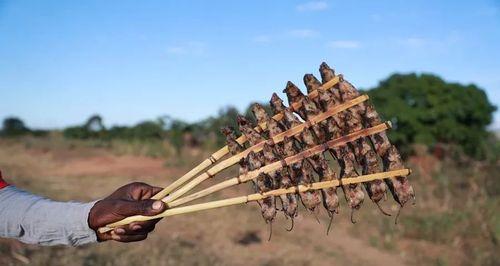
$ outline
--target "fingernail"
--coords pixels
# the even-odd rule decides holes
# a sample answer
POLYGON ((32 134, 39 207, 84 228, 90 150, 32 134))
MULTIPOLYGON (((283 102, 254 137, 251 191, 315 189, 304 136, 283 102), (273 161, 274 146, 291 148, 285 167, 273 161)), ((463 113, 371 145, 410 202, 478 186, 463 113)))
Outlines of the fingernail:
POLYGON ((156 210, 160 210, 162 207, 163 203, 160 201, 155 201, 152 206, 153 209, 156 210))
POLYGON ((124 234, 125 232, 126 231, 122 228, 118 228, 114 230, 116 234, 124 234))
POLYGON ((119 235, 118 235, 113 231, 112 230, 111 237, 112 239, 118 241, 121 239, 119 235))
POLYGON ((137 231, 141 229, 142 227, 139 225, 134 225, 132 228, 132 230, 137 231))

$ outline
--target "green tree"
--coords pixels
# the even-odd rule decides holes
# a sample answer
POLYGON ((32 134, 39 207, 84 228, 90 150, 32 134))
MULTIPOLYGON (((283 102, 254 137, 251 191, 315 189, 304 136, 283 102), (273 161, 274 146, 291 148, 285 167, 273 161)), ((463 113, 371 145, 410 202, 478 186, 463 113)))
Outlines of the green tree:
POLYGON ((4 118, 1 134, 3 136, 10 137, 14 137, 24 135, 30 133, 30 130, 27 128, 22 120, 16 117, 9 117, 5 119, 4 118))
POLYGON ((484 91, 473 84, 467 85, 446 82, 437 76, 429 74, 395 74, 380 82, 378 86, 367 92, 381 115, 386 119, 392 121, 395 128, 390 134, 392 139, 401 147, 408 147, 413 143, 419 143, 431 146, 437 143, 450 143, 459 145, 468 155, 478 158, 484 157, 485 151, 487 145, 485 141, 490 136, 486 128, 492 121, 492 115, 496 108, 489 101, 484 91))
POLYGON ((69 127, 63 130, 63 134, 66 138, 81 139, 90 139, 103 138, 106 134, 106 130, 103 124, 103 118, 99 115, 91 115, 87 120, 82 126, 77 126, 69 127))
POLYGON ((87 131, 94 132, 100 132, 105 130, 102 117, 99 115, 92 115, 87 121, 84 126, 84 127, 87 131))
POLYGON ((184 134, 189 128, 189 124, 181 120, 175 119, 173 119, 169 117, 165 118, 167 119, 162 120, 164 125, 167 129, 167 137, 169 141, 174 147, 178 155, 179 153, 180 155, 183 145, 184 147, 184 137, 183 139, 184 134))

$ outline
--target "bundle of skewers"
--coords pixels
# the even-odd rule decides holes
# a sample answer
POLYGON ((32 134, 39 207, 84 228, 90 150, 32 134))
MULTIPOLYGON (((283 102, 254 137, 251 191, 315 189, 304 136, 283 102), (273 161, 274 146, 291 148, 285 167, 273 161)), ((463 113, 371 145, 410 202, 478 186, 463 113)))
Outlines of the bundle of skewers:
POLYGON ((308 92, 306 96, 293 82, 288 82, 284 91, 288 99, 288 108, 276 93, 271 96, 270 104, 273 114, 269 114, 262 105, 254 104, 252 108, 256 123, 243 116, 238 116, 237 122, 242 135, 238 137, 233 128, 226 127, 221 130, 225 136, 227 144, 197 166, 155 195, 152 199, 162 199, 169 208, 158 216, 133 216, 99 229, 104 232, 125 224, 251 202, 257 202, 260 206, 262 217, 271 226, 279 210, 292 220, 297 216, 299 201, 312 213, 317 214, 322 204, 330 218, 329 231, 334 215, 339 213, 340 199, 340 189, 351 211, 351 220, 354 224, 353 212, 360 208, 366 198, 365 191, 369 198, 384 215, 392 215, 381 207, 380 203, 390 193, 399 206, 396 219, 405 204, 416 199, 407 177, 412 171, 404 167, 400 154, 394 145, 390 143, 385 131, 391 128, 390 122, 383 122, 366 95, 361 95, 354 86, 335 73, 325 62, 319 68, 321 83, 313 74, 305 74, 304 82, 308 92), (252 184, 255 194, 196 204, 186 204, 217 192, 247 182, 252 184), (239 175, 193 193, 187 194, 203 182, 214 177, 225 169, 235 165, 239 166, 239 175))

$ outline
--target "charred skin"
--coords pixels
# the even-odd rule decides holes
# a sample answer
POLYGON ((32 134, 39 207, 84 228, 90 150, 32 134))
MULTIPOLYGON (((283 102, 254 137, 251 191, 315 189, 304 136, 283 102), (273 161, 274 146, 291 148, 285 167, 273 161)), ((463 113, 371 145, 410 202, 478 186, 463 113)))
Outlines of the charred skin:
MULTIPOLYGON (((264 166, 275 162, 279 160, 279 158, 272 146, 266 143, 265 143, 263 147, 264 166)), ((274 170, 266 174, 268 174, 270 178, 270 180, 266 184, 266 188, 269 189, 276 189, 277 187, 278 180, 282 178, 279 176, 280 172, 279 170, 274 170)))
MULTIPOLYGON (((323 204, 326 210, 331 213, 338 213, 339 205, 339 200, 337 192, 337 187, 332 187, 330 188, 322 189, 323 200, 323 204)), ((320 156, 318 160, 319 162, 319 169, 317 170, 320 177, 320 181, 329 181, 333 180, 337 178, 337 176, 334 171, 330 167, 326 159, 320 156)))
MULTIPOLYGON (((224 127, 220 130, 226 137, 226 143, 228 147, 229 151, 231 155, 235 155, 243 151, 244 147, 239 144, 236 140, 236 136, 234 132, 234 129, 230 127, 224 127)), ((247 174, 249 170, 249 166, 248 162, 246 158, 242 158, 239 162, 239 176, 247 174)))
MULTIPOLYGON (((320 155, 316 155, 308 158, 303 161, 301 171, 300 184, 306 185, 314 182, 312 174, 313 168, 316 172, 320 168, 318 160, 320 157, 320 155)), ((311 191, 309 192, 300 193, 302 201, 305 207, 310 210, 314 210, 321 202, 321 197, 317 191, 311 191)), ((301 135, 302 140, 307 148, 314 147, 316 142, 312 133, 309 129, 304 129, 301 135)))
MULTIPOLYGON (((348 146, 342 146, 335 150, 335 151, 339 159, 338 161, 341 168, 341 172, 340 175, 341 179, 354 177, 358 176, 358 175, 355 169, 355 161, 354 154, 348 150, 348 146)), ((350 184, 343 187, 346 198, 348 202, 349 207, 353 209, 359 209, 364 201, 364 194, 361 188, 360 184, 350 184)))
MULTIPOLYGON (((343 101, 346 101, 351 100, 359 96, 360 96, 360 94, 355 88, 352 84, 347 81, 343 80, 341 80, 337 85, 341 96, 343 101)), ((364 105, 359 105, 359 107, 363 106, 364 105)))
MULTIPOLYGON (((246 136, 249 142, 252 146, 264 140, 261 135, 253 129, 253 125, 243 116, 238 116, 237 119, 240 131, 246 136)), ((272 222, 276 214, 276 210, 275 197, 271 196, 257 202, 261 208, 261 213, 266 223, 272 222)), ((261 193, 268 191, 273 189, 273 181, 269 175, 261 173, 253 182, 255 190, 261 193)), ((262 152, 256 153, 252 151, 248 155, 246 160, 248 163, 248 167, 250 171, 256 170, 260 168, 264 165, 265 160, 262 152)))
MULTIPOLYGON (((382 158, 384 166, 384 170, 387 171, 395 170, 404 168, 400 154, 394 145, 391 144, 385 132, 382 132, 371 136, 371 140, 378 155, 382 158)), ((389 188, 395 200, 403 207, 410 199, 415 199, 415 194, 413 188, 409 183, 407 176, 398 176, 400 177, 384 179, 389 188)), ((381 123, 380 117, 371 104, 366 105, 365 119, 365 123, 369 126, 373 126, 381 123)))
MULTIPOLYGON (((257 202, 261 208, 261 213, 263 217, 266 222, 271 222, 274 218, 276 214, 276 210, 275 197, 271 196, 257 202)), ((260 173, 253 183, 257 192, 262 193, 272 190, 272 186, 273 182, 270 176, 264 173, 260 173)), ((253 171, 263 166, 263 158, 262 153, 256 153, 252 151, 248 156, 249 170, 253 171)))
POLYGON ((252 111, 256 119, 259 124, 267 122, 269 120, 269 116, 264 108, 260 104, 256 103, 255 102, 252 106, 252 111))
POLYGON ((308 94, 309 94, 316 90, 321 89, 319 88, 323 85, 322 84, 313 74, 305 74, 303 79, 305 86, 306 84, 308 94))
POLYGON ((273 94, 270 101, 270 105, 272 110, 274 114, 277 114, 283 112, 286 107, 284 106, 283 101, 276 93, 273 93, 273 94))
MULTIPOLYGON (((314 102, 307 97, 305 97, 301 100, 303 101, 303 105, 307 118, 309 119, 319 114, 320 114, 321 111, 314 102)), ((327 140, 328 134, 324 131, 324 127, 327 121, 323 121, 318 124, 313 125, 311 128, 319 142, 317 143, 325 143, 328 139, 327 140)))
MULTIPOLYGON (((293 106, 294 103, 301 103, 305 96, 296 85, 289 81, 288 80, 286 87, 283 91, 287 96, 289 104, 289 106, 293 106)), ((294 110, 303 120, 307 120, 307 116, 303 105, 296 109, 298 110, 294 110)))
MULTIPOLYGON (((386 198, 387 187, 385 183, 381 180, 375 180, 375 181, 364 183, 366 189, 370 198, 376 203, 385 198, 386 198)), ((363 175, 372 174, 379 172, 380 167, 379 166, 379 162, 376 153, 370 149, 363 157, 361 165, 362 165, 362 171, 363 175)))
MULTIPOLYGON (((300 197, 303 204, 308 210, 313 211, 320 205, 322 201, 320 193, 316 190, 310 190, 312 191, 308 191, 300 193, 300 197)), ((300 181, 299 183, 303 185, 308 185, 314 182, 313 175, 312 177, 312 172, 313 170, 311 166, 307 161, 303 161, 299 179, 300 181)))
MULTIPOLYGON (((319 71, 321 75, 322 81, 323 85, 324 84, 333 79, 334 77, 335 79, 335 74, 334 70, 329 67, 324 61, 320 66, 319 71)), ((333 89, 333 88, 329 91, 331 91, 334 98, 337 102, 340 102, 342 98, 341 98, 339 90, 333 89)))
POLYGON ((243 151, 243 147, 236 141, 236 136, 234 132, 234 129, 230 127, 223 127, 222 129, 221 127, 221 132, 225 135, 226 139, 226 143, 228 147, 229 151, 232 155, 235 155, 242 151, 243 151))
MULTIPOLYGON (((290 176, 292 183, 296 185, 301 184, 306 185, 314 181, 311 175, 312 169, 308 162, 306 160, 290 165, 289 170, 290 176)), ((315 190, 299 194, 303 204, 308 210, 313 211, 318 207, 321 202, 321 197, 318 191, 315 190)), ((287 157, 292 156, 298 153, 299 151, 296 147, 295 142, 292 138, 285 137, 284 142, 284 150, 287 157)))
MULTIPOLYGON (((354 152, 355 157, 363 169, 363 174, 369 174, 378 172, 379 169, 377 156, 369 143, 369 138, 363 137, 349 144, 354 152)), ((341 113, 341 120, 345 123, 339 125, 344 135, 363 129, 363 121, 361 116, 364 112, 363 104, 359 104, 341 113)), ((387 187, 383 181, 379 180, 375 180, 367 183, 363 183, 371 200, 377 203, 386 197, 387 187)), ((343 80, 338 83, 338 90, 340 93, 342 101, 347 101, 359 96, 359 92, 349 83, 343 80)), ((329 69, 328 65, 322 64, 320 67, 320 71, 326 78, 324 81, 328 82, 327 78, 334 76, 333 70, 329 69)))
MULTIPOLYGON (((283 132, 278 122, 271 118, 269 116, 263 107, 259 104, 254 104, 252 107, 252 111, 259 124, 264 123, 268 123, 267 131, 271 137, 283 132)), ((276 188, 280 187, 284 188, 288 188, 291 184, 290 176, 286 168, 282 168, 278 170, 268 173, 273 182, 272 187, 276 188)), ((267 165, 275 162, 281 159, 281 155, 283 152, 282 145, 276 144, 271 147, 270 145, 266 143, 263 148, 264 162, 267 165)), ((294 195, 281 195, 280 198, 285 215, 292 218, 296 216, 297 201, 294 195)))
MULTIPOLYGON (((310 158, 300 163, 293 164, 291 167, 291 177, 295 180, 300 184, 306 185, 315 182, 311 174, 312 170, 311 166, 309 163, 310 158)), ((315 190, 306 192, 302 193, 299 193, 301 200, 303 204, 308 210, 313 211, 321 204, 321 196, 319 192, 315 190)), ((294 127, 301 124, 297 117, 288 108, 284 110, 284 124, 287 129, 294 127)), ((294 143, 293 139, 285 138, 284 142, 285 146, 284 149, 287 156, 292 156, 299 152, 294 143)), ((305 144, 304 135, 305 135, 307 140, 314 145, 314 140, 312 140, 313 137, 309 129, 305 129, 297 138, 298 142, 305 144)), ((299 96, 301 93, 299 90, 299 96)))
MULTIPOLYGON (((395 147, 390 142, 385 132, 381 132, 370 137, 376 153, 383 159, 384 171, 400 169, 404 167, 399 153, 395 147)), ((385 179, 385 182, 389 188, 395 200, 403 207, 410 199, 415 199, 415 194, 413 188, 409 183, 407 177, 403 176, 399 177, 385 179)), ((359 104, 357 111, 361 116, 363 124, 368 127, 374 126, 380 124, 381 120, 379 115, 371 104, 367 103, 359 104)), ((338 90, 333 90, 339 92, 344 100, 351 99, 360 95, 359 93, 353 85, 345 81, 339 83, 338 90)), ((334 72, 326 63, 322 63, 320 67, 320 71, 324 82, 328 81, 334 76, 334 72)))
MULTIPOLYGON (((305 184, 306 179, 312 181, 312 176, 310 176, 311 170, 309 165, 305 162, 300 162, 290 165, 288 169, 289 172, 292 185, 305 184)), ((295 126, 300 125, 300 121, 298 119, 289 108, 283 108, 282 101, 277 95, 273 95, 271 102, 275 102, 271 104, 274 111, 280 110, 284 114, 284 118, 282 122, 283 128, 285 130, 295 126)), ((316 191, 312 191, 308 193, 302 193, 300 194, 302 202, 307 209, 314 211, 321 202, 321 195, 316 191)), ((285 137, 283 141, 283 157, 293 156, 299 152, 295 141, 293 138, 285 137)))
POLYGON ((300 120, 294 115, 292 110, 290 108, 286 108, 283 113, 283 125, 287 128, 285 129, 289 129, 296 126, 301 124, 300 120))
MULTIPOLYGON (((294 155, 298 153, 299 150, 296 147, 294 139, 287 137, 285 137, 283 142, 283 146, 284 156, 282 157, 289 157, 294 155)), ((299 184, 300 180, 302 166, 302 162, 298 162, 298 163, 293 164, 288 167, 290 176, 291 182, 294 186, 299 184)))
MULTIPOLYGON (((350 143, 349 144, 354 152, 355 157, 363 169, 363 174, 370 174, 378 172, 380 169, 377 157, 370 144, 368 138, 364 137, 350 143)), ((387 187, 383 180, 375 180, 373 181, 363 183, 371 200, 376 203, 377 203, 381 200, 386 198, 387 187)), ((345 116, 345 134, 352 133, 363 129, 363 126, 359 116, 353 110, 349 110, 349 112, 344 112, 345 116)))
MULTIPOLYGON (((407 176, 399 176, 395 178, 386 179, 386 183, 393 194, 395 200, 402 206, 404 206, 411 199, 415 200, 415 193, 413 187, 409 183, 407 176)), ((384 170, 387 171, 396 170, 404 168, 401 157, 398 151, 394 145, 391 146, 384 157, 383 156, 384 170)))
POLYGON ((244 116, 238 115, 237 117, 237 121, 239 128, 243 135, 245 135, 250 145, 252 146, 264 140, 264 138, 256 131, 251 123, 244 116))
MULTIPOLYGON (((308 161, 310 162, 313 168, 320 178, 320 181, 324 181, 331 180, 335 174, 328 164, 326 160, 322 154, 310 157, 308 161)), ((311 131, 312 130, 305 129, 301 135, 303 143, 306 143, 307 148, 311 148, 318 144, 323 143, 327 141, 327 136, 324 132, 324 125, 316 125, 312 128, 315 134, 314 136, 311 131)), ((323 204, 326 210, 330 213, 334 212, 338 213, 338 209, 339 203, 338 196, 336 192, 336 188, 331 188, 322 190, 323 200, 323 204)), ((320 111, 313 102, 306 98, 304 102, 306 113, 309 117, 311 116, 318 115, 320 111)))
MULTIPOLYGON (((340 178, 356 177, 357 175, 355 168, 355 158, 348 146, 342 146, 331 149, 331 152, 337 160, 341 168, 340 178)), ((329 118, 321 125, 328 135, 329 140, 341 137, 344 133, 344 125, 345 123, 340 113, 329 118)), ((350 208, 359 209, 364 200, 364 194, 360 185, 358 184, 352 184, 343 187, 346 199, 350 208)), ((324 111, 338 104, 342 100, 338 90, 319 90, 317 105, 324 111)), ((314 76, 309 74, 304 77, 306 87, 311 91, 317 88, 319 81, 314 76)), ((319 70, 322 74, 323 84, 335 77, 334 73, 325 71, 323 66, 323 71, 319 70)), ((311 112, 317 112, 320 110, 313 110, 312 105, 307 109, 311 109, 311 112)))
MULTIPOLYGON (((348 177, 353 177, 357 176, 354 166, 355 164, 355 159, 353 154, 348 151, 347 146, 337 148, 338 151, 333 153, 341 156, 339 164, 341 165, 347 166, 347 170, 344 166, 341 176, 341 178, 348 177)), ((301 92, 296 92, 298 88, 291 86, 286 89, 289 100, 290 104, 294 104, 293 99, 303 101, 303 108, 305 117, 317 115, 320 111, 314 103, 305 97, 300 97, 301 92)), ((346 199, 350 207, 354 209, 359 209, 364 200, 364 193, 359 184, 352 184, 344 188, 346 196, 346 199)), ((340 130, 333 119, 330 119, 330 127, 336 127, 329 132, 331 133, 335 133, 335 137, 340 137, 342 132, 340 130)), ((291 115, 285 111, 285 120, 290 122, 288 123, 293 126, 297 124, 298 120, 296 122, 291 115)), ((313 142, 308 135, 303 132, 301 135, 303 143, 313 142)), ((332 206, 328 206, 327 210, 335 209, 335 202, 332 206)), ((322 128, 316 132, 324 132, 322 128)), ((318 168, 318 164, 314 163, 315 168, 318 168)), ((309 87, 313 87, 310 84, 306 84, 309 87)), ((306 80, 312 80, 310 77, 306 80)), ((331 104, 334 101, 330 101, 331 104)), ((323 125, 327 127, 329 125, 323 125)))
MULTIPOLYGON (((297 214, 297 208, 298 206, 296 194, 288 193, 290 194, 281 195, 280 197, 285 215, 293 219, 297 214)), ((297 185, 293 181, 289 171, 291 171, 290 167, 284 167, 280 169, 279 176, 279 188, 287 188, 297 185)), ((274 119, 270 118, 267 123, 270 136, 273 137, 283 132, 284 130, 283 126, 274 119)), ((286 157, 283 146, 284 146, 283 142, 274 145, 274 152, 278 159, 282 159, 286 157)))

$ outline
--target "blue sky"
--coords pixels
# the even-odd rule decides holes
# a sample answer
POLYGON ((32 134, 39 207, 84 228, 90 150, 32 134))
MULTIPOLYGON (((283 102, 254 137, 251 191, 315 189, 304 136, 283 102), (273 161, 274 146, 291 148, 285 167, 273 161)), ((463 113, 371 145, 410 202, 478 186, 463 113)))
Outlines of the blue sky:
MULTIPOLYGON (((197 1, 0 1, 0 119, 13 115, 21 117, 31 127, 54 128, 81 123, 90 115, 96 113, 102 114, 107 125, 130 124, 164 115, 195 121, 216 113, 222 106, 233 105, 243 109, 252 101, 267 101, 273 91, 281 92, 288 79, 300 85, 304 73, 317 73, 318 65, 324 60, 360 88, 372 87, 393 72, 432 72, 449 81, 477 84, 487 92, 491 102, 500 105, 500 1, 494 1, 197 1)), ((500 128, 500 117, 497 112, 493 128, 500 128)))

